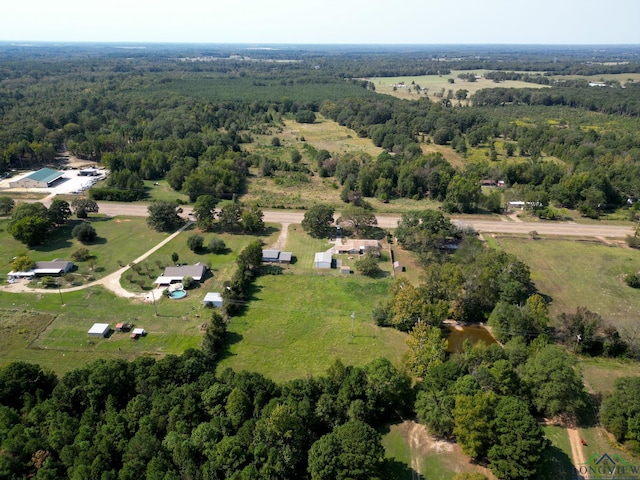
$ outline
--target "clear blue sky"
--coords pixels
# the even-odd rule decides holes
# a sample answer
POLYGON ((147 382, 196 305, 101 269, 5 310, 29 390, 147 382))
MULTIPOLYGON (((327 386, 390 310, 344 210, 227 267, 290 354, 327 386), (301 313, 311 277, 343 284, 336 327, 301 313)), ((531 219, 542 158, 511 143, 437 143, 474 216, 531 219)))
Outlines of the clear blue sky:
POLYGON ((197 42, 216 43, 276 43, 487 44, 640 44, 640 0, 453 0, 425 0, 409 1, 375 0, 115 0, 96 2, 88 0, 11 0, 2 6, 0 22, 0 40, 11 41, 197 42))

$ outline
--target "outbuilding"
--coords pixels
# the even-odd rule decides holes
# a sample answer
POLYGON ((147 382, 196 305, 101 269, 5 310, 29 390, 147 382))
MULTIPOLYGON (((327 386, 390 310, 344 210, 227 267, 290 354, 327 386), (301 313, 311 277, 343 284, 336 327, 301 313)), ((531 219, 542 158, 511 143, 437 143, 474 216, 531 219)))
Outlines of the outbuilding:
POLYGON ((137 339, 146 335, 146 331, 142 328, 134 328, 130 336, 131 339, 137 339))
POLYGON ((204 299, 203 301, 203 305, 213 307, 222 307, 223 305, 223 300, 221 294, 217 292, 211 292, 206 294, 204 299))
POLYGON ((91 337, 107 337, 110 331, 110 327, 109 324, 105 323, 96 323, 88 330, 88 335, 91 337))
POLYGON ((64 175, 64 172, 46 168, 44 168, 17 179, 9 182, 9 186, 12 188, 46 188, 50 186, 64 175))
POLYGON ((320 269, 328 269, 332 268, 332 254, 329 252, 316 252, 314 259, 314 267, 320 269))
POLYGON ((266 263, 271 263, 290 264, 292 259, 292 252, 283 252, 279 250, 275 249, 262 249, 262 261, 266 263))

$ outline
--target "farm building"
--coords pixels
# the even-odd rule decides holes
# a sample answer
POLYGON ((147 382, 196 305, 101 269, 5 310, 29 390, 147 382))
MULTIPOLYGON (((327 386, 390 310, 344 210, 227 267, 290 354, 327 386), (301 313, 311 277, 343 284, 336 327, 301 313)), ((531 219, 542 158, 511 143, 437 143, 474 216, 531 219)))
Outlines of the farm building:
POLYGON ((211 292, 206 294, 204 299, 203 301, 203 305, 213 307, 222 307, 223 305, 223 300, 221 294, 217 292, 211 292))
POLYGON ((190 276, 196 281, 201 281, 205 274, 207 268, 205 264, 199 262, 194 265, 186 265, 174 267, 166 267, 162 275, 153 282, 160 285, 167 285, 178 282, 182 282, 185 277, 190 276))
POLYGON ((358 239, 353 239, 348 241, 341 245, 336 245, 336 253, 341 254, 364 254, 368 248, 376 249, 380 249, 381 247, 380 243, 376 240, 358 239))
POLYGON ((17 179, 9 182, 9 186, 12 188, 47 188, 63 176, 64 172, 54 170, 48 168, 44 168, 37 171, 17 179))
POLYGON ((292 252, 282 252, 276 249, 264 249, 262 252, 262 261, 269 263, 281 263, 290 264, 292 257, 292 252))
POLYGON ((116 324, 115 331, 118 332, 127 332, 131 330, 132 326, 132 324, 128 322, 120 322, 116 324))
POLYGON ((146 335, 147 332, 142 328, 134 328, 130 336, 131 339, 137 339, 141 337, 146 335))
POLYGON ((31 278, 35 276, 56 275, 61 275, 70 271, 74 266, 73 262, 58 259, 51 261, 45 261, 35 262, 34 268, 25 272, 10 271, 7 277, 11 280, 22 278, 31 278))
POLYGON ((100 175, 100 171, 97 168, 91 167, 87 168, 83 168, 78 172, 78 176, 96 176, 100 175))
POLYGON ((110 330, 109 324, 103 323, 96 323, 88 330, 88 335, 91 337, 105 337, 109 334, 110 330))
POLYGON ((314 268, 323 269, 328 269, 332 268, 332 254, 329 252, 316 252, 314 259, 314 268))

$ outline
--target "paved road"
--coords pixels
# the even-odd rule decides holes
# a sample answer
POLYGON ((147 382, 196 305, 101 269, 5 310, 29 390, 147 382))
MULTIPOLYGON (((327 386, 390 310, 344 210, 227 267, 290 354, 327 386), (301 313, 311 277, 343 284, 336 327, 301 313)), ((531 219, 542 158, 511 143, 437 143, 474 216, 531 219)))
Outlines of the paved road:
MULTIPOLYGON (((617 226, 604 224, 578 224, 570 222, 515 222, 502 218, 498 220, 477 220, 466 218, 462 220, 454 218, 454 222, 461 227, 471 227, 482 233, 500 233, 527 234, 534 230, 541 235, 548 235, 582 237, 623 238, 634 233, 634 229, 629 226, 617 226)), ((147 206, 139 204, 111 203, 99 203, 100 213, 111 215, 147 216, 147 206)), ((264 222, 289 224, 294 223, 300 223, 305 213, 283 210, 265 210, 264 215, 264 222)), ((387 228, 396 228, 400 215, 377 215, 379 227, 387 228)), ((183 214, 186 218, 192 210, 185 205, 183 214)))

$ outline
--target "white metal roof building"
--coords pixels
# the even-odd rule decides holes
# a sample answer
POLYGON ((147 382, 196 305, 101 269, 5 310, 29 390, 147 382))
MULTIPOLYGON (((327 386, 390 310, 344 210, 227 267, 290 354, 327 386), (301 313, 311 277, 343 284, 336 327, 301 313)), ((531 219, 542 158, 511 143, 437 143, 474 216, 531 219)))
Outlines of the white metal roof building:
POLYGON ((211 292, 206 294, 202 304, 215 307, 222 307, 223 305, 223 300, 221 294, 217 292, 211 292))
POLYGON ((109 324, 103 323, 96 323, 88 330, 88 335, 94 337, 105 337, 109 334, 110 328, 109 324))
POLYGON ((316 252, 314 259, 314 267, 320 269, 330 269, 332 265, 332 254, 329 252, 316 252))

